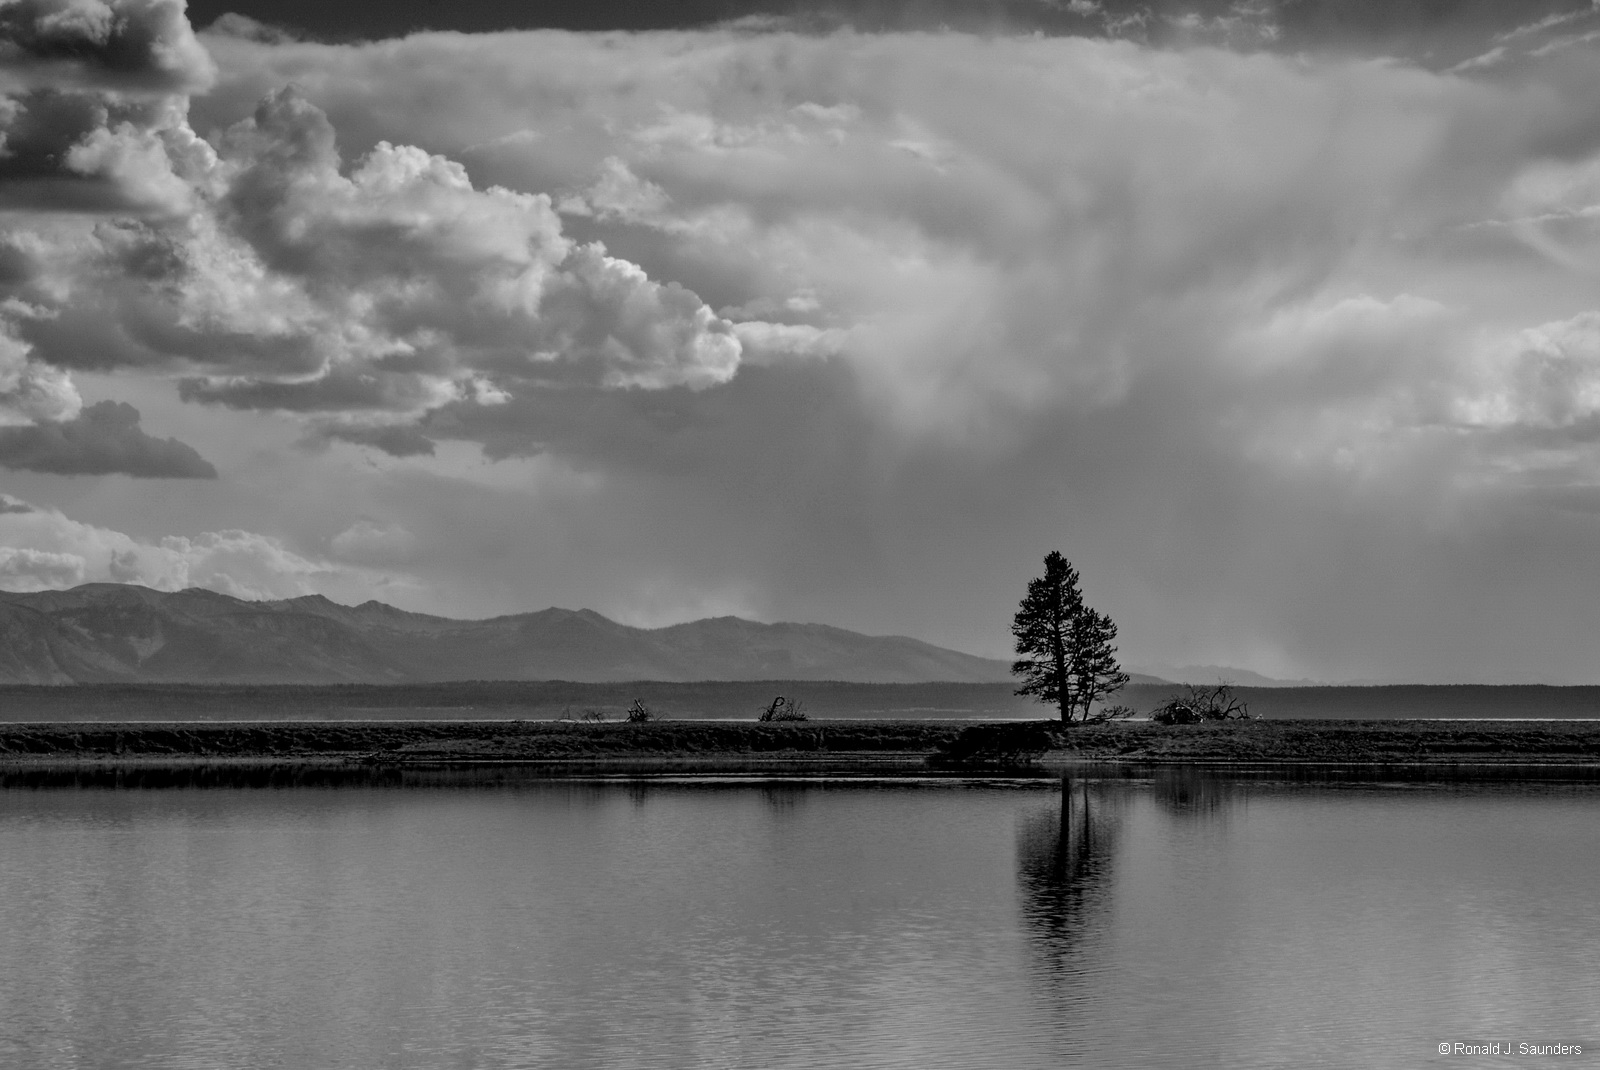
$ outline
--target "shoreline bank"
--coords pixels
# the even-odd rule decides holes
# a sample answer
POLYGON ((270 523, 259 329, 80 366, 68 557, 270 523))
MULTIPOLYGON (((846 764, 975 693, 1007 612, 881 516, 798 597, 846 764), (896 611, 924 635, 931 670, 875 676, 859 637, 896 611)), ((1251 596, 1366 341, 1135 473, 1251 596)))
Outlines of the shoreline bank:
POLYGON ((465 762, 549 762, 639 759, 822 759, 858 762, 919 760, 955 738, 969 721, 822 721, 771 723, 751 721, 657 721, 642 723, 499 720, 305 720, 240 722, 36 722, 0 724, 0 765, 83 763, 239 762, 403 764, 465 762))
POLYGON ((973 768, 1026 762, 1046 769, 1074 765, 1403 766, 1600 765, 1600 721, 1339 721, 1263 720, 1169 727, 1141 721, 1069 727, 1056 722, 987 722, 897 719, 766 723, 751 721, 657 721, 642 723, 496 720, 492 721, 39 722, 0 724, 0 766, 261 764, 266 765, 384 765, 617 763, 780 764, 822 768, 920 767, 973 768), (966 730, 1001 739, 998 749, 963 751, 957 740, 966 730))

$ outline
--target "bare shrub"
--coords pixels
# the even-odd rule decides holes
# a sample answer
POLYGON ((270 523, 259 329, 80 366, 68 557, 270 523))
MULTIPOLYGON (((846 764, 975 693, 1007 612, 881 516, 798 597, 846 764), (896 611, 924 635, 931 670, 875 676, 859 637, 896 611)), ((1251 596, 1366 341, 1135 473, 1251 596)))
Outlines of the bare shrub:
POLYGON ((581 715, 579 719, 584 722, 595 723, 603 722, 609 719, 607 713, 603 710, 592 708, 586 708, 581 715))
POLYGON ((653 711, 637 697, 627 711, 626 717, 627 723, 645 723, 656 719, 653 711))

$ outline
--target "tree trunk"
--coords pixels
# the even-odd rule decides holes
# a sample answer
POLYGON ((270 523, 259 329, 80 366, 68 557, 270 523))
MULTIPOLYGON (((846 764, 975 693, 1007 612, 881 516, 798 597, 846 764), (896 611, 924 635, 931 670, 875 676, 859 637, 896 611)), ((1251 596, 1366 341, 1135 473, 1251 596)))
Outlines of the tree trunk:
POLYGON ((1066 674, 1066 653, 1064 632, 1067 626, 1065 616, 1058 605, 1054 620, 1053 645, 1053 653, 1058 702, 1062 723, 1071 722, 1071 709, 1066 674))

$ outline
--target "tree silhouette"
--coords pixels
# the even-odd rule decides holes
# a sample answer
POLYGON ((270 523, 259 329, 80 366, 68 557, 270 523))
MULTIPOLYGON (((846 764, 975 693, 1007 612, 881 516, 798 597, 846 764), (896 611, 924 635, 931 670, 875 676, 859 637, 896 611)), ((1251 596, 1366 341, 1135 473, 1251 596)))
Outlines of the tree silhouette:
POLYGON ((1085 605, 1080 588, 1078 571, 1057 551, 1046 555, 1044 576, 1031 580, 1012 623, 1017 656, 1011 671, 1024 679, 1016 694, 1037 696, 1041 702, 1056 704, 1063 722, 1088 720, 1092 703, 1119 690, 1129 679, 1120 669, 1113 644, 1118 631, 1110 618, 1085 605))

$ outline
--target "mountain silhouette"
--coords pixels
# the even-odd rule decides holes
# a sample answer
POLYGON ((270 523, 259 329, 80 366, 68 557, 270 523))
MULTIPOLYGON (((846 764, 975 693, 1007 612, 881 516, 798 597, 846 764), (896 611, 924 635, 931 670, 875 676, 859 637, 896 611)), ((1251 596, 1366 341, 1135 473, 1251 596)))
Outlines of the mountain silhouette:
POLYGON ((192 682, 197 683, 396 683, 456 680, 685 681, 714 680, 833 680, 872 683, 1009 681, 1008 663, 953 651, 907 637, 866 635, 820 624, 766 624, 721 616, 655 629, 632 628, 589 610, 552 609, 480 620, 463 620, 412 613, 375 601, 347 607, 317 595, 274 601, 247 601, 199 588, 166 593, 135 585, 92 583, 67 590, 0 594, 0 683, 192 682))

